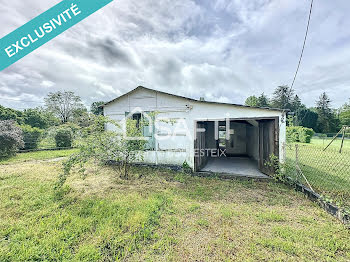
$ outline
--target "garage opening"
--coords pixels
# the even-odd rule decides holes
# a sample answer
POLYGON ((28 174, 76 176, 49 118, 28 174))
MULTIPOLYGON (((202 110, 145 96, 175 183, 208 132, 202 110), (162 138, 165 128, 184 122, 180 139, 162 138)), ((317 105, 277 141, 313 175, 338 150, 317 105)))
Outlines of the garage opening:
POLYGON ((270 156, 273 154, 278 157, 278 147, 279 143, 278 136, 278 119, 227 119, 220 121, 201 121, 196 123, 197 127, 197 133, 195 141, 195 171, 200 172, 209 172, 223 174, 230 174, 239 176, 265 178, 274 172, 273 167, 266 165, 266 162, 270 160, 270 156))

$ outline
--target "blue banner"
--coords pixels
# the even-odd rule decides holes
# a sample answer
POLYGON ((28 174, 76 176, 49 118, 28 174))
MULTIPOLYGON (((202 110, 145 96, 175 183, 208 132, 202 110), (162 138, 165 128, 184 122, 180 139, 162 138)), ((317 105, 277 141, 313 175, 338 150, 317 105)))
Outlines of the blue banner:
POLYGON ((0 40, 0 71, 6 68, 44 44, 95 12, 114 0, 65 0, 50 9, 1 39, 0 40))

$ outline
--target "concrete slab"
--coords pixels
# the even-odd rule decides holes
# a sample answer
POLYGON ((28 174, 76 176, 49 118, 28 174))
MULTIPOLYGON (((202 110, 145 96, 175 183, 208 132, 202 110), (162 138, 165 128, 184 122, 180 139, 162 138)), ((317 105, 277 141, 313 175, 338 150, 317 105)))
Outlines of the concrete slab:
POLYGON ((221 158, 210 158, 207 164, 204 168, 199 171, 204 172, 210 172, 220 174, 229 174, 235 176, 239 176, 251 178, 262 178, 269 179, 270 177, 264 174, 259 170, 256 162, 247 157, 223 157, 221 158))

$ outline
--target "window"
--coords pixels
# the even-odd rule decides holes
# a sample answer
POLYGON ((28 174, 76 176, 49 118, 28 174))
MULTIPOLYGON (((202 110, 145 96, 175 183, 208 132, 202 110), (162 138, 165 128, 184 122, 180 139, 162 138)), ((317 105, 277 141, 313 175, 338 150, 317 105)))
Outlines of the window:
MULTIPOLYGON (((143 113, 134 113, 130 118, 137 121, 136 123, 136 127, 138 128, 142 128, 142 133, 143 137, 147 138, 147 142, 148 141, 145 146, 145 149, 148 150, 154 150, 155 148, 155 141, 154 132, 155 128, 154 126, 154 122, 149 123, 151 122, 149 120, 144 114, 148 114, 148 117, 150 112, 145 112, 143 113), (150 127, 151 124, 151 129, 150 127)), ((129 112, 125 112, 125 116, 129 116, 129 112)))
POLYGON ((136 120, 136 127, 138 128, 140 127, 140 123, 142 116, 142 114, 140 113, 136 113, 132 115, 132 119, 135 120, 136 120))

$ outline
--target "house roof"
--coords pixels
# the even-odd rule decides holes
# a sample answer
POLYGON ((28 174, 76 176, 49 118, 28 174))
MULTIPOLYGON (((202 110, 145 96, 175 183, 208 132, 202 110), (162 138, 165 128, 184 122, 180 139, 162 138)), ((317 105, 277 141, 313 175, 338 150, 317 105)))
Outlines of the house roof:
POLYGON ((265 107, 256 107, 238 104, 231 103, 227 103, 211 101, 204 101, 183 96, 177 95, 149 88, 144 87, 142 86, 138 86, 138 87, 108 102, 98 107, 103 107, 118 100, 123 97, 137 90, 138 90, 142 89, 156 92, 172 96, 185 99, 192 101, 203 103, 218 104, 229 105, 242 107, 258 109, 270 110, 277 111, 285 111, 285 112, 289 111, 288 109, 284 109, 265 107))

